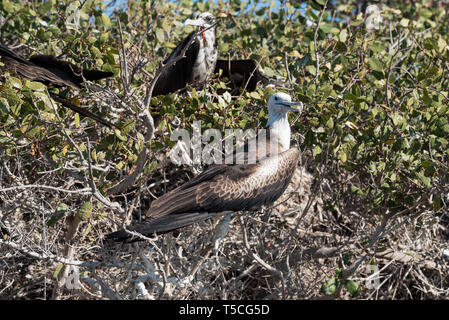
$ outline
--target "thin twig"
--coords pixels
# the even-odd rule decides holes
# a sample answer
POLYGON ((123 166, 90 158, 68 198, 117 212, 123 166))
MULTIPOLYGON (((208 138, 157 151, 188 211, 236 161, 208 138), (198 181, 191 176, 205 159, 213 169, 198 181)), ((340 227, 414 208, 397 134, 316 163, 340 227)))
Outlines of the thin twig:
POLYGON ((323 8, 320 13, 320 14, 315 31, 314 38, 315 55, 316 63, 316 72, 315 81, 318 82, 319 74, 319 60, 318 47, 317 42, 318 32, 322 18, 326 9, 328 2, 328 0, 326 0, 326 1, 323 8))

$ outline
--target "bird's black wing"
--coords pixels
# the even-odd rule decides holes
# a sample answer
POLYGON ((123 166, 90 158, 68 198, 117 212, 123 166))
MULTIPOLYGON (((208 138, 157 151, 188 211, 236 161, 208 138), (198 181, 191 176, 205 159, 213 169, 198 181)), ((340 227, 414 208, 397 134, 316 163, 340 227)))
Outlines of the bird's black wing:
MULTIPOLYGON (((99 76, 109 76, 113 73, 91 70, 87 70, 87 78, 84 74, 86 71, 83 71, 71 63, 57 59, 53 56, 41 55, 35 55, 29 61, 24 59, 5 46, 0 44, 0 61, 4 65, 0 67, 0 71, 6 71, 18 74, 18 75, 31 81, 37 81, 48 85, 52 85, 57 87, 64 86, 69 86, 81 89, 82 85, 83 77, 76 74, 83 72, 84 78, 91 80, 95 80, 99 76), (91 72, 93 72, 93 77, 91 77, 91 72)), ((66 107, 80 114, 93 119, 98 122, 111 128, 117 128, 117 126, 111 123, 83 108, 79 107, 60 97, 50 92, 51 97, 66 107)))
POLYGON ((78 89, 85 87, 82 84, 84 80, 97 80, 112 76, 113 72, 106 72, 95 70, 84 70, 69 62, 62 60, 50 55, 34 55, 28 60, 24 59, 7 47, 0 44, 0 60, 4 65, 0 69, 15 73, 31 81, 37 81, 46 85, 50 85, 57 87, 69 86, 78 89))
POLYGON ((170 67, 165 69, 159 77, 153 90, 153 96, 169 94, 185 87, 191 80, 192 70, 198 54, 200 46, 198 39, 192 40, 196 32, 193 32, 183 40, 174 50, 171 54, 164 62, 165 65, 180 55, 185 47, 189 45, 184 57, 179 60, 173 65, 170 67))
POLYGON ((287 86, 284 82, 275 79, 271 79, 267 77, 258 69, 256 61, 251 59, 243 59, 241 60, 217 60, 214 73, 217 74, 221 73, 221 78, 227 78, 226 84, 233 96, 240 94, 240 89, 244 89, 249 92, 256 90, 258 82, 261 82, 265 84, 272 84, 278 86, 287 86))
POLYGON ((51 55, 34 55, 30 57, 29 61, 33 63, 38 66, 48 70, 52 72, 64 81, 66 85, 79 89, 83 87, 82 83, 85 80, 93 81, 109 77, 114 74, 111 72, 107 72, 96 70, 86 70, 82 69, 75 65, 67 61, 62 60, 55 57, 51 55))
POLYGON ((218 74, 221 69, 222 73, 222 77, 228 78, 227 86, 231 89, 231 92, 237 91, 240 88, 246 88, 247 91, 254 91, 256 88, 258 82, 260 81, 269 80, 257 69, 257 64, 254 60, 250 59, 243 60, 217 60, 214 73, 218 74))
POLYGON ((2 62, 3 66, 0 66, 0 71, 7 71, 18 75, 31 81, 36 81, 41 82, 47 85, 50 84, 61 86, 67 85, 65 81, 51 71, 44 68, 40 67, 29 61, 24 59, 4 45, 0 45, 0 62, 2 62))
POLYGON ((13 59, 20 63, 31 65, 33 64, 24 59, 17 54, 6 46, 0 44, 0 57, 9 58, 13 59))

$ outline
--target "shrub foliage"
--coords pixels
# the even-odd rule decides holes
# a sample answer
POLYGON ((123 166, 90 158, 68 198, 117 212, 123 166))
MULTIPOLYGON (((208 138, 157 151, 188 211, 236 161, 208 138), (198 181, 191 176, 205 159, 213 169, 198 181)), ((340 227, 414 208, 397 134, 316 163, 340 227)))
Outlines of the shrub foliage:
MULTIPOLYGON (((357 1, 220 1, 128 1, 123 4, 96 0, 78 1, 1 1, 0 6, 0 41, 25 57, 35 53, 56 55, 85 68, 113 71, 116 76, 99 82, 96 89, 71 90, 48 88, 65 95, 70 101, 117 124, 121 129, 108 129, 63 107, 49 97, 46 86, 8 73, 0 74, 0 205, 3 240, 2 284, 4 297, 127 298, 309 298, 322 295, 396 298, 447 297, 448 268, 439 268, 445 257, 441 249, 448 241, 449 161, 449 39, 448 8, 436 1, 385 1, 372 11, 358 12, 357 1), (174 145, 169 136, 177 127, 191 129, 194 120, 201 120, 201 129, 262 128, 267 120, 266 102, 274 90, 286 91, 306 105, 301 118, 291 115, 292 133, 304 156, 300 166, 312 177, 307 186, 309 202, 291 224, 283 214, 265 215, 252 226, 244 215, 233 218, 229 232, 216 252, 206 242, 214 240, 197 235, 214 229, 208 223, 157 239, 150 245, 103 247, 103 236, 131 221, 147 208, 152 199, 188 180, 198 168, 180 167, 171 164, 166 155, 174 145), (147 88, 165 57, 193 29, 182 22, 201 11, 209 11, 219 18, 217 33, 220 59, 255 59, 266 76, 286 82, 284 89, 260 85, 257 90, 234 96, 216 93, 226 85, 216 80, 203 90, 190 90, 189 96, 177 93, 152 98, 146 107, 147 88), (433 263, 421 278, 408 279, 386 268, 393 276, 388 280, 405 292, 396 296, 386 283, 377 290, 364 285, 364 263, 380 268, 388 263, 375 258, 376 253, 391 248, 417 260, 398 259, 393 265, 419 265, 417 261, 433 263), (302 260, 311 247, 336 247, 338 254, 323 257, 327 260, 302 260), (65 285, 72 265, 79 269, 84 287, 70 292, 65 285), (304 241, 303 227, 319 233, 336 235, 304 241), (10 278, 30 285, 28 292, 8 285, 10 278), (415 281, 420 289, 404 290, 400 284, 415 281), (417 248, 410 245, 408 235, 423 243, 417 248), (239 245, 243 233, 249 246, 239 245), (105 283, 114 287, 113 294, 104 288, 105 283), (55 287, 43 289, 45 279, 55 287), (24 272, 32 274, 32 280, 22 278, 24 272), (269 282, 256 277, 269 274, 269 282), (320 220, 309 216, 320 211, 320 220), (309 278, 300 269, 307 265, 309 278), (163 280, 156 280, 147 275, 153 273, 163 280), (118 281, 110 279, 126 271, 118 281), (296 259, 297 266, 289 264, 289 259, 296 259), (143 268, 125 266, 135 263, 143 268), (127 290, 129 282, 136 290, 127 290), (84 261, 87 267, 73 262, 84 261)), ((299 206, 295 201, 286 202, 291 210, 299 206)))

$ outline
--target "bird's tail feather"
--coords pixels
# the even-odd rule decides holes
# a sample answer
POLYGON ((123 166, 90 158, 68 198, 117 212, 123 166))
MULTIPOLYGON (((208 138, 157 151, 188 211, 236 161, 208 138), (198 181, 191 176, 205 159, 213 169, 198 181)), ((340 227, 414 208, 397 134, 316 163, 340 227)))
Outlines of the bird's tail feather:
POLYGON ((202 212, 197 212, 195 213, 188 213, 176 214, 154 219, 151 219, 147 222, 135 225, 128 228, 129 232, 124 229, 108 234, 105 238, 120 242, 129 243, 145 239, 133 233, 136 232, 147 237, 151 237, 153 235, 157 235, 164 234, 177 229, 191 225, 195 223, 204 221, 208 219, 230 213, 228 212, 210 213, 202 212))
POLYGON ((95 70, 83 70, 83 77, 87 80, 88 80, 92 81, 110 77, 114 75, 114 73, 110 72, 95 70))

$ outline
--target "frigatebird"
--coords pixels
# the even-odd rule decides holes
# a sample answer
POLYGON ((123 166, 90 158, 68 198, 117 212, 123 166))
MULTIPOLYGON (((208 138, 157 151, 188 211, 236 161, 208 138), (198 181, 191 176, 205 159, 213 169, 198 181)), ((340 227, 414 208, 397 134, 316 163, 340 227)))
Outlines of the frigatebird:
MULTIPOLYGON (((7 71, 16 74, 31 81, 41 82, 47 86, 58 87, 71 87, 77 89, 81 89, 85 87, 84 81, 87 80, 93 81, 109 77, 114 73, 95 70, 88 70, 82 69, 72 63, 62 60, 50 55, 33 55, 27 60, 23 58, 7 47, 0 44, 0 73, 7 71)), ((82 115, 93 119, 111 128, 116 126, 100 117, 83 108, 79 107, 60 97, 55 94, 50 93, 53 98, 65 106, 82 115)))
POLYGON ((251 59, 237 60, 224 60, 218 59, 216 65, 214 73, 219 74, 221 73, 221 77, 228 78, 228 82, 226 84, 230 89, 231 95, 235 95, 235 93, 238 93, 238 88, 242 88, 248 91, 255 91, 258 81, 268 82, 269 79, 258 70, 256 61, 251 59))
POLYGON ((198 30, 191 33, 178 45, 166 60, 163 61, 164 65, 168 64, 175 59, 179 59, 176 63, 165 69, 159 77, 153 90, 153 96, 169 94, 181 89, 185 88, 188 84, 194 87, 203 87, 210 76, 214 72, 218 54, 218 48, 216 38, 216 20, 215 16, 208 12, 202 12, 196 20, 187 19, 184 25, 190 25, 197 26, 198 30), (181 59, 179 57, 184 51, 184 55, 181 59))
MULTIPOLYGON (((230 89, 231 95, 236 95, 239 91, 239 87, 248 91, 254 91, 259 81, 281 85, 285 84, 266 78, 258 68, 256 61, 251 59, 233 60, 223 60, 217 59, 218 55, 218 47, 216 37, 216 19, 210 12, 205 12, 200 14, 196 20, 187 19, 184 25, 190 25, 197 26, 198 29, 189 34, 173 51, 168 58, 163 61, 164 65, 168 64, 176 59, 176 63, 165 69, 159 77, 153 89, 153 96, 169 94, 185 88, 188 84, 199 89, 203 88, 207 81, 213 73, 219 74, 221 69, 221 76, 229 80, 226 84, 230 89), (183 57, 179 56, 184 53, 183 57)), ((224 90, 218 90, 220 94, 224 90)))
POLYGON ((225 91, 229 91, 232 96, 236 96, 240 93, 240 89, 243 89, 249 92, 256 90, 257 85, 260 81, 265 84, 272 84, 278 86, 287 86, 284 82, 266 77, 258 67, 256 61, 252 59, 232 60, 225 60, 217 59, 216 65, 214 73, 218 75, 221 78, 227 78, 226 85, 230 90, 225 90, 221 89, 217 91, 220 94, 225 91))
MULTIPOLYGON (((268 104, 268 119, 266 131, 261 131, 254 139, 263 143, 253 143, 249 141, 243 146, 227 156, 235 159, 242 155, 246 160, 241 163, 237 161, 231 164, 227 161, 223 164, 214 164, 190 181, 154 200, 146 213, 146 222, 130 226, 128 230, 147 236, 166 233, 192 224, 235 211, 247 211, 271 204, 281 196, 290 182, 296 168, 300 153, 297 148, 290 148, 290 137, 291 133, 287 115, 289 111, 302 112, 302 102, 293 102, 288 94, 279 92, 270 97, 268 104), (253 154, 257 155, 254 162, 248 160, 253 154), (300 108, 294 108, 293 105, 300 105, 300 108), (261 132, 268 133, 262 136, 261 132)), ((123 229, 107 235, 108 239, 124 242, 132 242, 141 239, 123 229)))

